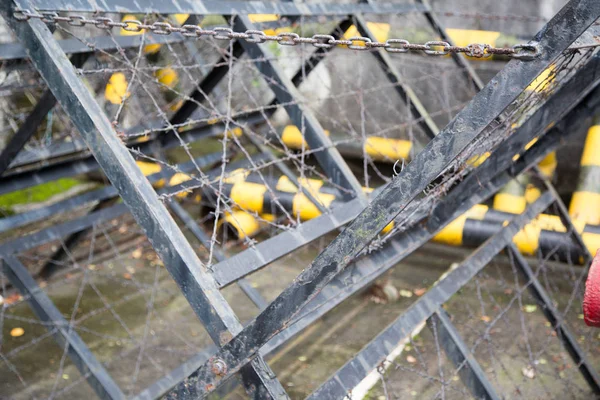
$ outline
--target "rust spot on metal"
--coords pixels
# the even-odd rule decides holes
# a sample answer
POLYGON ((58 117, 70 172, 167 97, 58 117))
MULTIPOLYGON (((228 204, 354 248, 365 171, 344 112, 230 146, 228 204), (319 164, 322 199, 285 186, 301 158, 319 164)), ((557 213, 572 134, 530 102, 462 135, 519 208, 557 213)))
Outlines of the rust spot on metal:
POLYGON ((219 336, 219 341, 221 346, 225 345, 227 343, 231 340, 233 336, 232 335, 229 331, 222 331, 219 336))

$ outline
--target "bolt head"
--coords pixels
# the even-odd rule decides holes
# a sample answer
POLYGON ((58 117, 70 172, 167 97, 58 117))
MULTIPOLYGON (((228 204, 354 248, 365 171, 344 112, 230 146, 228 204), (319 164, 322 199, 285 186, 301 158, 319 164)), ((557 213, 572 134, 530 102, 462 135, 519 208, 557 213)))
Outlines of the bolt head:
POLYGON ((212 361, 211 369, 214 374, 218 376, 222 376, 226 374, 227 372, 227 365, 224 360, 220 359, 221 358, 217 358, 212 361))

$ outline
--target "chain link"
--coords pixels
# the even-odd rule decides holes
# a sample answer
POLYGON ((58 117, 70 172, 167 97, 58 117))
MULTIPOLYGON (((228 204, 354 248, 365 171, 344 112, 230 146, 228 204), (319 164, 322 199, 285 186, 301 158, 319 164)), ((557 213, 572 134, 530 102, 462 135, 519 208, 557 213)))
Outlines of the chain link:
POLYGON ((349 49, 359 51, 381 48, 390 53, 405 53, 411 51, 419 51, 432 56, 443 56, 452 53, 462 53, 475 58, 485 58, 495 55, 502 55, 526 61, 540 57, 541 51, 536 43, 518 44, 512 47, 494 47, 488 44, 474 43, 467 46, 453 46, 444 41, 429 41, 423 44, 413 44, 403 39, 389 39, 384 42, 374 41, 367 37, 361 37, 357 36, 346 39, 337 39, 332 35, 316 34, 311 37, 301 37, 295 33, 282 33, 275 35, 268 35, 264 32, 259 30, 248 30, 244 32, 235 32, 229 28, 219 27, 212 29, 204 29, 196 25, 174 26, 166 22, 155 22, 147 25, 141 21, 130 19, 119 22, 114 21, 109 18, 88 19, 81 15, 60 16, 54 12, 44 12, 38 13, 25 9, 15 9, 13 16, 17 21, 27 21, 31 19, 38 19, 46 23, 65 22, 70 25, 78 27, 91 26, 101 29, 121 28, 129 32, 141 32, 146 30, 158 35, 168 35, 174 33, 193 38, 212 37, 217 40, 233 40, 240 39, 252 43, 274 42, 284 46, 295 46, 299 44, 309 44, 317 48, 330 48, 336 46, 345 46, 349 49))

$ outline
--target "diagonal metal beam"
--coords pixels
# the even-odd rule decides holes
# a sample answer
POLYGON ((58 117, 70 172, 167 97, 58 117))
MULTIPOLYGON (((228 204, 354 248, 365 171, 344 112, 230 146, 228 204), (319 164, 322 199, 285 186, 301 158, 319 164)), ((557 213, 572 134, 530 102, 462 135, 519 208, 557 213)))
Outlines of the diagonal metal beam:
MULTIPOLYGON (((0 154, 0 176, 2 176, 6 170, 31 137, 36 133, 37 129, 48 113, 53 109, 56 104, 56 100, 50 90, 46 90, 42 95, 34 108, 17 131, 11 138, 0 154)), ((82 54, 71 57, 71 61, 76 68, 82 66, 88 58, 90 54, 82 54)))
MULTIPOLYGON (((587 102, 593 101, 594 96, 588 96, 600 84, 600 56, 596 55, 591 58, 569 81, 562 85, 552 97, 529 118, 483 162, 481 166, 471 173, 459 184, 457 188, 447 195, 439 205, 433 210, 427 224, 431 226, 437 224, 438 220, 445 220, 453 208, 453 204, 460 203, 470 196, 473 190, 488 182, 496 176, 499 171, 504 171, 514 163, 513 156, 522 153, 527 144, 544 133, 548 128, 552 127, 587 96, 587 102)), ((569 113, 568 121, 575 124, 579 119, 569 113)), ((578 106, 576 113, 586 114, 584 106, 578 106)))
MULTIPOLYGON (((305 140, 310 148, 325 148, 325 150, 315 154, 316 159, 333 183, 351 191, 343 194, 346 199, 357 197, 366 203, 366 197, 362 191, 362 187, 331 141, 326 134, 316 118, 312 113, 302 102, 302 96, 293 83, 271 59, 261 46, 243 40, 242 45, 249 57, 255 60, 256 67, 264 76, 279 102, 285 104, 285 108, 290 118, 296 126, 305 131, 305 140)), ((239 31, 254 30, 255 28, 247 16, 239 16, 234 19, 233 25, 235 30, 239 31)))
MULTIPOLYGON (((47 26, 41 21, 20 22, 13 19, 13 2, 4 2, 0 7, 4 18, 19 39, 24 45, 33 64, 47 83, 48 87, 77 127, 106 175, 118 191, 134 217, 146 234, 148 238, 214 342, 221 345, 242 329, 242 325, 218 289, 214 280, 201 262, 191 246, 136 164, 133 158, 121 141, 100 107, 78 76, 72 65, 53 37, 47 26)), ((262 359, 258 357, 253 363, 247 366, 242 373, 248 390, 254 389, 254 395, 262 397, 287 398, 285 391, 262 359)), ((27 2, 27 7, 33 10, 33 5, 27 2)))
POLYGON ((447 313, 443 308, 439 308, 427 319, 427 325, 441 345, 448 358, 457 370, 462 381, 476 399, 495 400, 499 400, 500 398, 486 376, 483 370, 463 340, 447 313))
MULTIPOLYGON (((446 42, 452 45, 452 41, 441 23, 437 17, 432 11, 428 0, 417 0, 417 2, 427 8, 423 13, 430 25, 440 37, 442 41, 446 42)), ((485 86, 471 65, 465 57, 456 53, 452 53, 451 56, 456 64, 462 69, 467 79, 468 79, 474 84, 475 88, 479 90, 485 86)))
MULTIPOLYGON (((167 200, 167 205, 172 212, 180 219, 189 230, 201 243, 206 249, 210 249, 210 239, 186 210, 178 203, 176 199, 171 198, 167 200)), ((264 309, 268 304, 268 303, 259 292, 256 288, 252 287, 250 283, 244 279, 241 279, 236 282, 240 288, 260 310, 264 309)), ((220 262, 226 259, 225 255, 218 246, 214 245, 213 248, 213 254, 216 260, 220 262)))
MULTIPOLYGON (((93 53, 97 51, 109 51, 121 48, 125 49, 150 44, 158 44, 175 43, 180 42, 186 39, 182 34, 173 34, 166 36, 148 34, 144 36, 140 35, 126 36, 117 35, 111 36, 99 36, 90 38, 86 38, 84 42, 79 39, 63 39, 58 41, 61 48, 66 54, 78 54, 93 53)), ((19 43, 2 43, 0 46, 0 61, 10 61, 27 59, 26 49, 19 43)))
MULTIPOLYGON (((474 98, 441 133, 428 144, 381 193, 284 291, 260 314, 244 328, 242 332, 222 347, 216 356, 226 364, 231 372, 236 371, 257 355, 258 350, 279 330, 338 273, 343 270, 384 227, 449 166, 452 161, 465 162, 470 154, 463 153, 469 144, 500 115, 535 78, 600 16, 600 3, 592 0, 572 0, 533 38, 541 50, 539 58, 529 61, 513 60, 483 89, 474 98)), ((211 370, 211 365, 207 363, 182 384, 199 393, 206 393, 223 381, 224 377, 216 376, 211 370)))
POLYGON ((342 398, 356 386, 361 380, 381 363, 400 340, 410 335, 416 327, 438 310, 457 291, 466 284, 500 252, 512 241, 513 236, 537 215, 545 210, 553 202, 553 197, 549 192, 545 192, 540 198, 526 209, 522 214, 515 216, 509 224, 487 241, 474 252, 462 263, 415 302, 382 332, 308 397, 307 399, 342 398))
MULTIPOLYGON (((547 122, 551 126, 557 125, 544 136, 513 165, 503 166, 511 171, 506 170, 483 187, 479 185, 473 186, 464 190, 473 195, 462 204, 454 203, 454 213, 445 220, 426 228, 423 224, 418 224, 394 238, 379 250, 355 261, 350 267, 335 278, 304 308, 299 316, 291 321, 286 328, 270 340, 262 349, 262 354, 269 354, 275 351, 297 334, 348 298, 366 287, 379 276, 391 268, 429 240, 448 223, 461 215, 475 204, 487 200, 511 179, 537 163, 566 140, 585 126, 585 122, 591 115, 596 115, 600 107, 599 95, 594 91, 588 95, 585 102, 580 104, 559 124, 547 122)), ((143 399, 160 388, 160 396, 202 365, 210 357, 206 355, 190 360, 161 379, 141 394, 143 399)), ((223 285, 234 283, 235 279, 229 281, 222 281, 223 285)), ((492 163, 483 168, 494 168, 492 163)), ((514 134, 510 140, 516 140, 514 134)), ((463 190, 461 186, 457 190, 463 190)))
MULTIPOLYGON (((588 116, 595 115, 600 108, 598 101, 594 104, 580 104, 564 121, 560 123, 538 142, 541 146, 534 146, 510 168, 510 172, 506 171, 483 187, 476 186, 466 190, 474 195, 462 204, 454 203, 454 214, 450 215, 446 221, 439 222, 428 230, 423 224, 418 224, 388 242, 379 250, 355 261, 350 267, 335 278, 303 309, 300 315, 289 323, 286 329, 280 332, 262 348, 262 354, 269 354, 275 351, 297 334, 354 294, 365 288, 379 276, 391 268, 429 240, 442 228, 477 203, 487 200, 511 179, 530 167, 536 164, 549 153, 557 148, 559 144, 583 127, 588 116)), ((175 369, 140 394, 140 398, 152 398, 153 392, 162 395, 202 365, 215 350, 206 349, 203 355, 195 357, 175 369)), ((594 91, 587 98, 595 99, 600 98, 594 91)), ((220 284, 225 285, 235 282, 235 278, 220 284)), ((494 168, 488 165, 484 168, 494 168)))
MULTIPOLYGON (((372 54, 381 66, 389 81, 393 83, 395 89, 398 93, 401 100, 406 102, 413 117, 417 120, 420 127, 429 138, 435 137, 440 130, 412 88, 407 84, 398 70, 394 65, 388 52, 381 48, 377 48, 372 54)), ((361 14, 357 13, 352 15, 357 29, 361 36, 367 37, 373 41, 376 41, 376 37, 369 29, 367 23, 361 14)), ((371 0, 367 3, 373 3, 371 0)))
MULTIPOLYGON (((588 96, 588 103, 595 97, 588 94, 600 84, 600 57, 594 56, 567 82, 561 86, 553 96, 512 134, 509 139, 500 145, 481 166, 469 175, 437 205, 431 210, 429 205, 424 205, 425 212, 414 215, 413 221, 418 221, 425 213, 429 218, 426 223, 430 231, 436 230, 441 221, 446 221, 456 210, 456 205, 461 204, 480 188, 483 182, 490 182, 499 173, 506 170, 514 163, 513 159, 514 155, 520 153, 531 140, 541 135, 550 127, 556 125, 567 112, 580 103, 582 98, 588 96)), ((270 238, 256 245, 254 249, 244 251, 213 267, 215 276, 221 286, 225 286, 239 278, 255 271, 267 264, 286 254, 285 249, 291 251, 313 240, 324 230, 330 231, 336 228, 323 217, 305 222, 298 230, 282 233, 282 238, 276 237, 270 238), (283 247, 285 243, 294 243, 294 246, 283 247)), ((331 215, 340 223, 345 223, 356 216, 359 208, 350 202, 346 207, 332 210, 331 215)), ((576 117, 569 114, 568 120, 571 125, 579 123, 588 112, 580 105, 576 117)))
POLYGON ((125 395, 75 331, 71 328, 69 323, 31 276, 23 264, 15 256, 2 255, 0 261, 3 271, 9 280, 26 298, 33 311, 42 322, 49 323, 48 329, 55 331, 54 336, 59 345, 67 349, 67 353, 80 372, 82 376, 87 376, 87 381, 101 399, 124 399, 125 395))
MULTIPOLYGON (((571 357, 592 390, 597 396, 600 395, 600 377, 579 346, 574 336, 566 325, 564 319, 555 307, 552 300, 546 292, 537 278, 537 274, 533 271, 525 259, 520 253, 517 247, 511 243, 508 247, 508 252, 516 267, 526 280, 526 284, 528 289, 539 305, 546 318, 556 332, 558 338, 571 357)), ((554 198, 554 193, 549 192, 554 198)))

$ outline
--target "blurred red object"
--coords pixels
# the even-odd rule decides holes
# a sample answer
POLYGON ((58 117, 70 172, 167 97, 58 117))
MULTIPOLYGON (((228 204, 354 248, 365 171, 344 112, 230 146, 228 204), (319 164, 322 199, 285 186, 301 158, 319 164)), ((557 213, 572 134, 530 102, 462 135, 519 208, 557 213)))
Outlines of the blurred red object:
POLYGON ((600 248, 598 250, 588 273, 588 277, 586 283, 583 305, 583 310, 585 323, 589 326, 600 327, 600 248))

